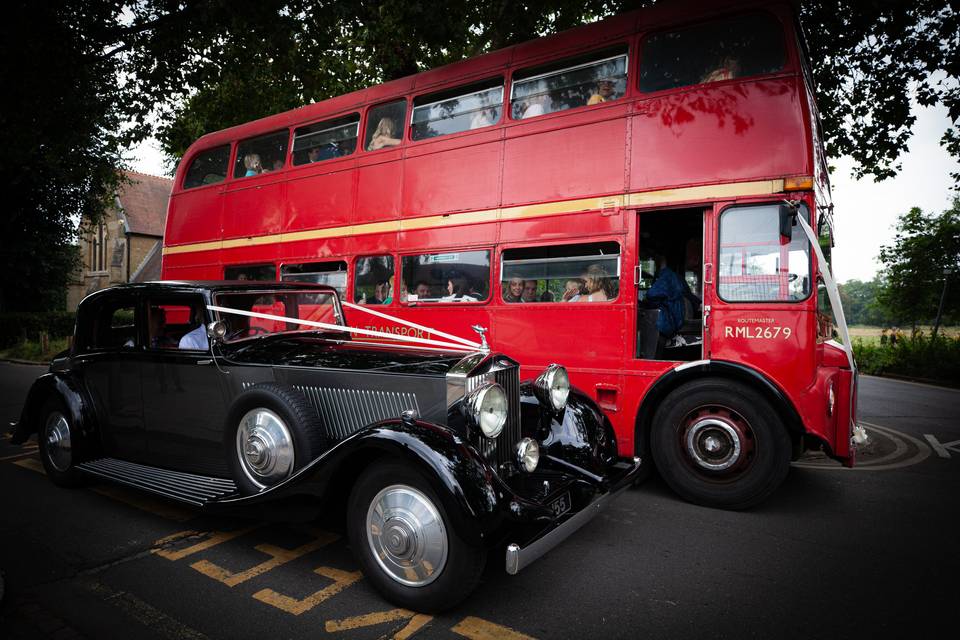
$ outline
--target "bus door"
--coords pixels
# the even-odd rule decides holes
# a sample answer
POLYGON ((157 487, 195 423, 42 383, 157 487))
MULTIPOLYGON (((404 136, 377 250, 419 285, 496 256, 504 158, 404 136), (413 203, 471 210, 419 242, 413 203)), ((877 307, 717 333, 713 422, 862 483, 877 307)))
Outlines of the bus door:
MULTIPOLYGON (((711 305, 712 357, 744 363, 776 374, 777 380, 787 388, 806 387, 814 377, 816 350, 808 347, 816 342, 816 312, 812 298, 810 245, 798 224, 794 222, 792 235, 781 235, 778 202, 717 205, 715 299, 711 305)), ((807 206, 801 206, 801 214, 809 216, 807 206)))
POLYGON ((638 260, 633 269, 636 301, 636 327, 634 357, 641 360, 672 361, 694 361, 707 357, 704 310, 709 308, 709 300, 705 300, 705 281, 710 279, 711 265, 705 264, 704 244, 706 212, 700 207, 644 212, 639 213, 638 232, 638 260))

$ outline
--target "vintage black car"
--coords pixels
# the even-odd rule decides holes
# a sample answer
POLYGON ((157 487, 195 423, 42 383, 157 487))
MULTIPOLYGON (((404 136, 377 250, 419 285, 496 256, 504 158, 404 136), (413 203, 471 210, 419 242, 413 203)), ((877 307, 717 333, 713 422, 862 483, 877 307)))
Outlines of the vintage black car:
POLYGON ((487 350, 460 352, 409 345, 390 345, 348 332, 335 289, 302 283, 160 282, 116 287, 89 295, 79 306, 74 343, 31 388, 13 439, 21 443, 37 432, 43 465, 54 483, 71 487, 89 476, 121 483, 208 510, 284 508, 316 516, 326 509, 344 509, 349 540, 365 575, 386 598, 404 607, 432 612, 456 604, 476 586, 488 552, 505 549, 506 571, 515 574, 589 520, 608 499, 635 479, 640 460, 618 458, 612 428, 596 404, 569 385, 564 368, 552 364, 536 381, 520 382, 517 362, 487 350))

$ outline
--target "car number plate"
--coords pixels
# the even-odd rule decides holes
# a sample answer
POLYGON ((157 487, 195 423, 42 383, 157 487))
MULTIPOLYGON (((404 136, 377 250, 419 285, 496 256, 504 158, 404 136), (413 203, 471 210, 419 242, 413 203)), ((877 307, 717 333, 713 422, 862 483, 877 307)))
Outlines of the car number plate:
POLYGON ((555 517, 558 517, 569 511, 571 507, 571 502, 570 493, 567 492, 550 503, 550 507, 555 517))

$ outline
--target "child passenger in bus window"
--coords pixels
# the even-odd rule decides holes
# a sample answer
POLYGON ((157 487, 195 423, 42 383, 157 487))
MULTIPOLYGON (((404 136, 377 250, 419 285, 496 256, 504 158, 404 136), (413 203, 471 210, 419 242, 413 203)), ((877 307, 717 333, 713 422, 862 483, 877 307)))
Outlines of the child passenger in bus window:
POLYGON ((593 264, 588 267, 583 279, 585 282, 585 293, 579 297, 578 302, 586 302, 607 301, 615 298, 615 293, 612 281, 607 272, 604 268, 597 264, 593 264))
POLYGON ((251 153, 244 156, 244 165, 246 169, 245 177, 255 176, 261 174, 263 171, 260 155, 255 153, 251 153))
POLYGON ((518 303, 522 301, 522 296, 524 284, 523 278, 514 277, 510 279, 505 288, 504 301, 510 303, 518 303))
POLYGON ((716 82, 736 78, 739 74, 740 65, 738 60, 730 56, 726 56, 720 61, 718 66, 705 74, 701 81, 703 83, 716 82))
POLYGON ((614 94, 616 79, 607 77, 608 78, 602 78, 597 81, 597 90, 589 99, 587 103, 589 105, 593 105, 612 100, 614 100, 618 97, 614 94))

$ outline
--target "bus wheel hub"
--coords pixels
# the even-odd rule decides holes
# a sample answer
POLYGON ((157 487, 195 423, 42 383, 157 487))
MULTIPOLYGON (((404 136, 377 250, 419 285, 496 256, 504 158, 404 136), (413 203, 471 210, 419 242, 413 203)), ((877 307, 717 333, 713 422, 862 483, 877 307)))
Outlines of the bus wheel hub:
POLYGON ((702 469, 715 472, 728 470, 736 465, 743 458, 744 450, 744 437, 737 425, 717 417, 704 417, 694 422, 686 432, 685 441, 686 450, 692 461, 702 469))

